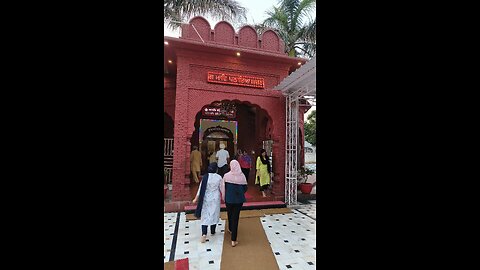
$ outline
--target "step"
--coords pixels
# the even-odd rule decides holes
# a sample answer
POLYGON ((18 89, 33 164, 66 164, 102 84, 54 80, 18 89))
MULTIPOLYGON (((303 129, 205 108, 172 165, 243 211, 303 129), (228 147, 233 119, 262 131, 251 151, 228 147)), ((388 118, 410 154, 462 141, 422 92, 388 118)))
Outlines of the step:
MULTIPOLYGON (((287 207, 285 203, 281 201, 261 201, 259 202, 247 202, 243 204, 242 209, 243 210, 266 209, 269 208, 282 208, 287 207)), ((184 210, 187 214, 191 213, 195 213, 196 205, 185 205, 184 210)), ((226 210, 226 206, 225 204, 221 204, 221 210, 226 210)))
POLYGON ((184 258, 186 259, 183 259, 175 261, 175 270, 189 270, 189 262, 188 258, 184 258))

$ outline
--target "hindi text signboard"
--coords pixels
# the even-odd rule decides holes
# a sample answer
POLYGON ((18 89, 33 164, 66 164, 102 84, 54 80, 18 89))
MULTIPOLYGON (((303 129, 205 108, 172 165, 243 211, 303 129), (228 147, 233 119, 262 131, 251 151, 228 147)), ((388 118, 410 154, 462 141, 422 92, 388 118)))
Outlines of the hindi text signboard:
POLYGON ((226 84, 246 87, 261 88, 265 88, 265 83, 263 78, 247 76, 237 75, 215 72, 208 72, 207 82, 211 83, 226 84))

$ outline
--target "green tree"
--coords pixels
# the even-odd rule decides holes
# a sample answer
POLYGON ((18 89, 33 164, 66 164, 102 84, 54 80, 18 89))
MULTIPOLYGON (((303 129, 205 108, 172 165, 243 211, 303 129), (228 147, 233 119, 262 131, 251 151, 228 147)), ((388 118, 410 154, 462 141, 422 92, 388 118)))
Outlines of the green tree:
POLYGON ((304 126, 305 140, 310 143, 314 146, 316 146, 316 110, 314 110, 307 118, 307 122, 305 122, 304 126))
POLYGON ((256 26, 257 30, 262 32, 269 28, 274 28, 285 43, 285 51, 289 56, 294 57, 301 55, 311 58, 316 54, 316 18, 311 18, 310 14, 316 7, 316 0, 280 0, 277 7, 274 6, 272 10, 266 11, 269 17, 261 24, 256 26))
POLYGON ((174 29, 178 28, 180 24, 172 21, 182 22, 187 20, 191 17, 198 15, 203 15, 201 16, 209 15, 215 19, 227 20, 233 22, 243 22, 246 18, 246 8, 242 7, 237 1, 233 0, 164 0, 164 23, 167 23, 170 28, 174 29))

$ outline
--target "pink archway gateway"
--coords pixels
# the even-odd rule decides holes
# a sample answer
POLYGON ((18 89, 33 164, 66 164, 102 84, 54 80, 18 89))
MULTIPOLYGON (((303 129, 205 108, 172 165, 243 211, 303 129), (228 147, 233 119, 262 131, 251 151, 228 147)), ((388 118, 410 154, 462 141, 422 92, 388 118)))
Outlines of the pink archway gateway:
MULTIPOLYGON (((165 102, 169 104, 174 103, 174 129, 174 149, 172 202, 177 210, 181 210, 184 205, 191 201, 189 159, 192 136, 195 130, 195 122, 197 113, 206 105, 223 100, 233 101, 264 110, 270 119, 272 140, 274 141, 273 152, 277 166, 274 170, 275 175, 280 179, 278 183, 282 183, 285 176, 285 144, 286 100, 281 92, 272 89, 277 85, 294 70, 304 63, 304 59, 288 57, 283 51, 283 43, 274 32, 268 34, 268 38, 262 41, 262 36, 247 31, 248 27, 234 33, 228 24, 218 24, 213 30, 203 18, 195 17, 189 23, 182 26, 182 34, 181 38, 164 37, 165 66, 168 67, 168 74, 164 74, 165 81, 175 82, 171 99, 165 102), (209 77, 209 74, 216 74, 217 77, 209 77)), ((274 186, 276 199, 283 200, 284 192, 283 184, 274 186)))

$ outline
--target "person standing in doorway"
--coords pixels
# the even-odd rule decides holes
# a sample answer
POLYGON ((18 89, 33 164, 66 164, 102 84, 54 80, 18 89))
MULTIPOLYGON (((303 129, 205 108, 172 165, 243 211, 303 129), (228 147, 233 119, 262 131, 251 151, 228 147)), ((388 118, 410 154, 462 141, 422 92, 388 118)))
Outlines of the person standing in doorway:
POLYGON ((225 196, 224 184, 221 177, 216 173, 217 169, 216 163, 211 163, 208 168, 208 173, 204 175, 195 197, 192 202, 194 203, 198 203, 194 214, 196 217, 201 219, 201 227, 202 231, 201 242, 206 243, 208 226, 210 226, 212 237, 215 233, 216 226, 219 221, 220 213, 220 197, 224 198, 225 196))
POLYGON ((214 152, 210 152, 208 156, 209 164, 216 163, 216 151, 212 151, 214 152))
POLYGON ((191 168, 191 172, 193 176, 195 183, 199 183, 201 167, 202 165, 202 159, 200 151, 198 151, 198 147, 197 146, 193 146, 193 150, 191 153, 190 158, 191 168))
POLYGON ((248 154, 247 151, 244 150, 242 155, 240 157, 239 161, 241 168, 241 169, 245 176, 248 182, 250 170, 251 170, 252 163, 252 159, 251 158, 248 154))
POLYGON ((221 150, 217 151, 216 155, 218 166, 218 174, 223 177, 228 171, 228 164, 230 157, 229 153, 225 150, 225 146, 222 142, 220 145, 220 149, 221 150))
POLYGON ((259 184, 260 186, 260 190, 262 193, 263 197, 266 197, 265 190, 267 190, 270 184, 271 166, 269 161, 269 157, 267 155, 265 150, 261 149, 259 157, 257 158, 256 165, 256 179, 255 184, 259 184))
POLYGON ((228 225, 227 232, 231 234, 231 244, 233 248, 238 244, 237 239, 239 218, 241 209, 243 204, 246 200, 244 195, 248 187, 246 179, 244 175, 241 170, 239 162, 233 159, 230 163, 230 172, 226 173, 223 179, 222 183, 224 186, 223 190, 226 191, 222 197, 226 204, 228 220, 228 225))

